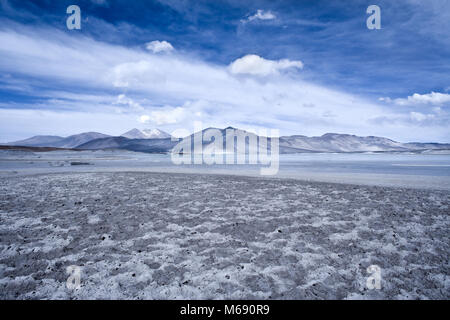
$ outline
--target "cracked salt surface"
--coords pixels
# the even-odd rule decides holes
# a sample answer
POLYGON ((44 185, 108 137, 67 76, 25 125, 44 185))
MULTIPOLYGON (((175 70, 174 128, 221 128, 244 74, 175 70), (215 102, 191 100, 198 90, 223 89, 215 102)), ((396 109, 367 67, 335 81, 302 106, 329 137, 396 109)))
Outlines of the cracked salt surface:
POLYGON ((122 172, 109 173, 66 173, 0 178, 0 299, 322 299, 450 299, 449 232, 449 191, 362 186, 277 179, 214 175, 122 172), (382 290, 366 289, 367 267, 374 264, 382 269, 382 290), (66 288, 66 268, 71 265, 81 266, 81 289, 71 290, 66 288))

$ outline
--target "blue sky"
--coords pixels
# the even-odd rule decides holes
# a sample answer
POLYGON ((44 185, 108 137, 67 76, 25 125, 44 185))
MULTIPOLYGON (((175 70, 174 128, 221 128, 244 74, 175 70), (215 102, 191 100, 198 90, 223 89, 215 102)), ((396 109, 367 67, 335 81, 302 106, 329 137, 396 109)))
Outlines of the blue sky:
POLYGON ((96 0, 84 1, 24 1, 0 0, 0 143, 39 134, 69 135, 85 131, 97 131, 116 135, 133 128, 157 127, 170 132, 177 129, 194 130, 194 121, 201 121, 204 126, 233 126, 245 129, 275 128, 283 135, 294 134, 319 135, 330 132, 385 136, 401 141, 431 141, 450 142, 449 120, 450 90, 450 0, 361 1, 131 1, 96 0), (381 30, 369 30, 366 26, 366 7, 376 3, 381 9, 381 30), (81 30, 68 30, 66 26, 66 8, 73 3, 81 8, 81 30))

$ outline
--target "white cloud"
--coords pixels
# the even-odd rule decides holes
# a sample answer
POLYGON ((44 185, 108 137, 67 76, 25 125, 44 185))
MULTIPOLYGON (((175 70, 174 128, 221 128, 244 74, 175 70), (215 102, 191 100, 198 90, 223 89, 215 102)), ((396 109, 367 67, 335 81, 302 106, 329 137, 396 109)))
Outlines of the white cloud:
POLYGON ((150 117, 147 115, 141 115, 139 118, 139 122, 144 123, 148 123, 150 121, 150 117))
POLYGON ((114 103, 120 105, 124 105, 129 106, 132 110, 137 111, 143 111, 144 108, 138 103, 134 101, 134 100, 127 97, 123 94, 121 94, 117 97, 117 101, 114 103))
POLYGON ((426 104, 439 105, 448 102, 450 102, 450 94, 446 94, 434 92, 430 92, 432 93, 420 95, 416 93, 406 99, 410 102, 421 104, 426 104))
POLYGON ((410 112, 410 116, 412 120, 420 122, 427 120, 434 119, 435 117, 435 115, 431 114, 425 114, 418 112, 410 112))
POLYGON ((170 52, 174 50, 173 46, 168 42, 166 41, 162 41, 154 40, 156 41, 152 41, 146 44, 146 49, 154 53, 166 52, 170 52))
POLYGON ((22 75, 17 78, 1 78, 4 84, 22 85, 12 81, 22 79, 27 86, 21 94, 49 97, 54 100, 17 104, 7 101, 0 101, 0 140, 14 140, 3 137, 27 138, 18 136, 21 132, 37 134, 62 134, 69 130, 70 134, 83 131, 103 131, 109 134, 119 134, 134 127, 138 121, 153 122, 167 131, 183 128, 193 129, 192 122, 199 117, 205 126, 267 127, 280 129, 282 135, 291 134, 319 135, 331 131, 357 134, 386 136, 402 141, 426 139, 444 141, 449 139, 447 114, 436 116, 433 121, 438 125, 423 126, 421 122, 411 120, 409 111, 395 110, 382 104, 371 102, 363 98, 285 75, 282 71, 291 68, 299 69, 303 65, 300 61, 282 60, 273 61, 252 55, 238 59, 228 66, 204 62, 200 59, 177 54, 161 55, 93 40, 82 35, 75 36, 55 29, 32 26, 15 25, 14 29, 0 28, 0 74, 22 75), (408 120, 401 123, 375 123, 370 120, 382 117, 393 119, 399 115, 408 120), (240 77, 236 74, 265 75, 264 81, 251 77, 240 77), (53 88, 51 93, 39 91, 43 87, 53 88), (10 111, 20 107, 22 111, 10 111))
POLYGON ((383 102, 390 103, 392 102, 392 99, 388 97, 380 97, 378 100, 383 102))
POLYGON ((242 23, 250 22, 256 20, 271 20, 276 19, 276 16, 270 11, 265 11, 260 9, 259 8, 255 14, 250 16, 246 19, 241 20, 242 23))
POLYGON ((415 93, 412 95, 405 98, 390 99, 389 97, 380 98, 379 100, 389 103, 393 103, 397 105, 403 106, 414 105, 441 105, 445 103, 450 102, 450 94, 436 92, 432 92, 427 94, 421 94, 415 93))
POLYGON ((297 68, 299 69, 303 68, 303 63, 300 61, 293 61, 286 59, 277 60, 277 61, 265 59, 257 55, 250 54, 240 58, 239 58, 234 61, 229 65, 229 69, 232 74, 244 74, 264 76, 272 75, 277 74, 282 70, 293 68, 297 68))
POLYGON ((151 122, 155 123, 157 125, 162 125, 179 123, 181 121, 185 118, 185 109, 181 107, 174 108, 166 108, 162 110, 151 111, 149 115, 143 115, 139 118, 140 122, 144 123, 151 122))

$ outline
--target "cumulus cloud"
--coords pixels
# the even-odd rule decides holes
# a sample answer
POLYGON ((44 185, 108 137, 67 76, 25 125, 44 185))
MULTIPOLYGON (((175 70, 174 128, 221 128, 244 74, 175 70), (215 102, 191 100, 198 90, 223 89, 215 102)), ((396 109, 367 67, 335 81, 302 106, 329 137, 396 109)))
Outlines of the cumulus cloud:
POLYGON ((446 94, 435 92, 430 92, 432 93, 420 95, 416 93, 411 96, 408 97, 406 101, 419 104, 426 104, 439 105, 448 102, 450 102, 450 94, 446 94))
POLYGON ((256 20, 271 20, 276 19, 276 16, 270 11, 266 11, 259 9, 258 9, 256 13, 252 15, 245 19, 242 19, 241 22, 243 23, 250 22, 256 20))
POLYGON ((450 94, 436 92, 432 92, 427 94, 421 94, 415 93, 412 95, 405 98, 390 99, 389 97, 384 97, 378 100, 382 101, 389 103, 393 103, 397 105, 403 106, 412 105, 431 105, 438 106, 450 102, 450 94))
POLYGON ((263 76, 278 74, 280 71, 293 68, 302 69, 304 64, 300 61, 292 61, 288 59, 283 59, 275 61, 265 59, 257 55, 250 54, 240 58, 239 58, 234 61, 229 65, 229 69, 232 74, 243 74, 263 76))
POLYGON ((245 56, 228 65, 212 64, 199 59, 178 54, 163 55, 94 40, 83 35, 76 36, 52 28, 17 26, 13 29, 0 28, 0 75, 12 74, 12 78, 1 78, 4 84, 22 85, 11 81, 22 79, 23 83, 35 87, 22 92, 38 97, 38 101, 24 102, 18 106, 8 101, 0 101, 0 138, 21 128, 30 128, 32 134, 65 134, 68 129, 63 124, 71 121, 70 134, 80 131, 104 131, 111 134, 119 134, 135 126, 137 121, 156 123, 169 131, 179 128, 192 128, 192 122, 198 116, 205 125, 223 127, 230 125, 245 128, 279 128, 282 134, 320 135, 330 130, 365 135, 381 135, 402 141, 415 140, 425 137, 429 140, 448 140, 448 126, 442 122, 449 118, 445 114, 436 116, 435 125, 427 127, 410 119, 409 110, 402 115, 411 120, 401 125, 394 123, 371 123, 370 119, 382 117, 393 119, 402 112, 348 93, 287 76, 282 71, 290 68, 299 69, 303 65, 300 61, 282 60, 269 60, 256 56, 245 56), (52 87, 54 92, 47 95, 54 100, 45 100, 41 88, 52 87), (265 81, 260 81, 253 76, 242 79, 238 74, 265 75, 265 81), (105 95, 100 102, 95 100, 97 95, 105 95), (134 110, 133 106, 145 108, 134 110), (72 95, 62 94, 64 90, 72 95), (20 111, 12 110, 21 107, 20 111))
POLYGON ((178 123, 184 119, 185 115, 185 109, 181 107, 177 107, 175 108, 164 108, 163 110, 159 110, 151 111, 149 115, 143 115, 139 117, 140 122, 145 123, 152 122, 157 125, 161 125, 172 124, 178 123))
POLYGON ((162 41, 157 40, 149 42, 146 45, 146 49, 154 53, 166 52, 170 52, 174 50, 173 46, 168 42, 166 41, 162 41))

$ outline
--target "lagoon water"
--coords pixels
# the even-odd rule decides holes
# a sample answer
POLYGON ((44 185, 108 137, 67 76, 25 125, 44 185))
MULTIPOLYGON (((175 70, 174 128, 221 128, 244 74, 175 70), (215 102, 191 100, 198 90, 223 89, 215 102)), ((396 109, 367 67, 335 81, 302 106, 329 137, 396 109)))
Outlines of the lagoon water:
MULTIPOLYGON (((274 176, 267 177, 290 178, 330 182, 396 186, 423 188, 450 189, 450 154, 424 154, 354 153, 340 154, 318 153, 308 154, 290 154, 280 155, 280 163, 278 173, 274 176)), ((221 165, 191 164, 175 165, 172 161, 170 154, 151 154, 123 151, 58 151, 37 153, 3 150, 0 154, 0 174, 25 174, 79 171, 147 171, 226 174, 245 175, 260 175, 260 168, 269 165, 243 165, 231 164, 221 165), (73 162, 83 162, 75 166, 73 162)))
POLYGON ((280 162, 285 170, 293 170, 298 169, 316 171, 314 172, 347 173, 367 173, 390 174, 420 175, 433 176, 450 176, 450 155, 428 154, 361 154, 354 153, 350 154, 308 154, 282 155, 280 162))

